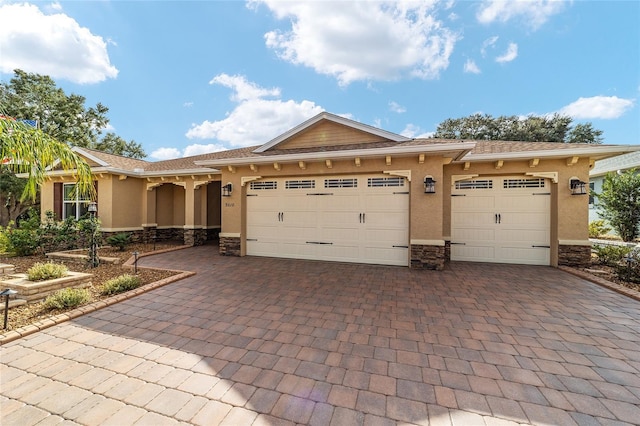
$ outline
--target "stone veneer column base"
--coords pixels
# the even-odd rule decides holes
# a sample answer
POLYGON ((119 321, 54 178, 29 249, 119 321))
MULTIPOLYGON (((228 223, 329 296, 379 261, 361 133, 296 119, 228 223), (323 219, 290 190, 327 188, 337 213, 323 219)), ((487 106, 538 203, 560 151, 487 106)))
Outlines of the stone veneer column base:
POLYGON ((411 254, 411 262, 410 267, 414 269, 444 270, 446 256, 445 251, 445 246, 427 245, 421 245, 413 244, 410 246, 411 254))
POLYGON ((591 262, 591 246, 587 245, 558 245, 558 265, 561 266, 584 267, 589 266, 591 262))
POLYGON ((220 236, 219 241, 219 251, 220 255, 231 256, 241 256, 241 241, 239 237, 228 237, 220 236))
POLYGON ((183 240, 185 245, 194 246, 204 245, 206 241, 207 237, 207 233, 205 229, 184 229, 184 238, 183 240))

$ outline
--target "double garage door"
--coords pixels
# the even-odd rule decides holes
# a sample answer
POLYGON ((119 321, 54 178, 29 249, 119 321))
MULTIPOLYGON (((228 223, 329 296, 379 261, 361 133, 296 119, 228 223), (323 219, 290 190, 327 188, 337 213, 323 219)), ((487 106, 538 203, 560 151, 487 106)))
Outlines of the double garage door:
POLYGON ((516 177, 490 177, 456 181, 452 190, 451 259, 462 261, 491 262, 541 265, 550 265, 550 185, 548 179, 516 177))
POLYGON ((247 255, 393 265, 408 265, 409 189, 405 178, 385 175, 353 176, 324 176, 297 178, 280 178, 266 179, 250 182, 247 189, 247 204, 246 251, 247 255))

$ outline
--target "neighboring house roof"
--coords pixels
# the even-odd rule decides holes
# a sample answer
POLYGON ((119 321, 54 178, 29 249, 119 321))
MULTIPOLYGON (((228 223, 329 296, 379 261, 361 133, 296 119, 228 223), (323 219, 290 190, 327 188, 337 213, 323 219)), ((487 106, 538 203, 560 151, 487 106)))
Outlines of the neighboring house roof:
POLYGON ((595 165, 590 172, 590 177, 595 177, 604 175, 610 172, 616 172, 619 170, 625 170, 637 168, 640 168, 640 151, 637 151, 601 160, 595 162, 595 165))

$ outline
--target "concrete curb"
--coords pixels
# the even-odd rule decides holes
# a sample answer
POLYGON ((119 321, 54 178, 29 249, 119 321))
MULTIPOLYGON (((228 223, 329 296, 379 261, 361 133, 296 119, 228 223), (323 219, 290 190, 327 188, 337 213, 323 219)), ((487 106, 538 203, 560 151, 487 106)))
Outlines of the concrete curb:
MULTIPOLYGON (((142 286, 130 291, 112 296, 108 298, 91 303, 51 317, 48 317, 37 322, 5 333, 0 335, 0 346, 18 339, 89 313, 96 311, 100 309, 120 302, 180 280, 197 274, 195 272, 148 267, 138 266, 142 269, 157 269, 175 272, 179 274, 142 286)), ((177 247, 145 253, 138 256, 138 259, 149 256, 179 250, 190 247, 191 246, 181 246, 177 247)), ((122 266, 133 269, 134 258, 132 255, 122 266)))

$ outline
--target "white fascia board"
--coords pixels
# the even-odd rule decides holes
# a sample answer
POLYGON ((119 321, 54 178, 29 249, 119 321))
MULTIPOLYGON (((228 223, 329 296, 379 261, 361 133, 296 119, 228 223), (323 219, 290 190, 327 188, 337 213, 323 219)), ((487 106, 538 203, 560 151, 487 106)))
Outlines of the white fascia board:
MULTIPOLYGON (((216 169, 205 170, 201 169, 182 169, 176 170, 156 171, 138 172, 110 167, 93 167, 91 170, 93 174, 106 173, 117 175, 124 175, 132 177, 138 177, 143 178, 150 177, 173 176, 199 175, 206 174, 220 174, 221 172, 216 169)), ((75 174, 75 169, 73 170, 59 170, 48 172, 46 176, 69 176, 75 174)))
POLYGON ((581 147, 573 149, 526 151, 498 153, 476 154, 471 153, 458 160, 462 162, 469 161, 490 161, 503 159, 504 160, 514 160, 536 158, 563 158, 572 156, 589 157, 600 157, 604 158, 626 153, 640 150, 640 146, 620 145, 610 145, 606 146, 581 147))
POLYGON ((109 166, 109 164, 95 156, 89 153, 81 148, 76 146, 72 148, 72 151, 95 162, 102 166, 107 167, 109 166))
POLYGON ((254 150, 255 153, 261 153, 275 146, 281 142, 300 132, 324 119, 375 135, 398 142, 405 142, 411 140, 410 138, 377 128, 326 112, 322 112, 268 142, 254 150))
POLYGON ((475 147, 476 142, 460 142, 462 143, 442 144, 417 145, 398 147, 393 147, 379 148, 367 150, 366 149, 302 153, 279 155, 269 155, 257 157, 246 157, 195 161, 196 165, 222 167, 232 165, 262 164, 275 162, 284 163, 302 161, 320 161, 328 159, 336 159, 357 157, 368 158, 374 158, 383 157, 387 155, 408 155, 426 153, 424 154, 453 153, 456 158, 462 153, 467 152, 475 147))

